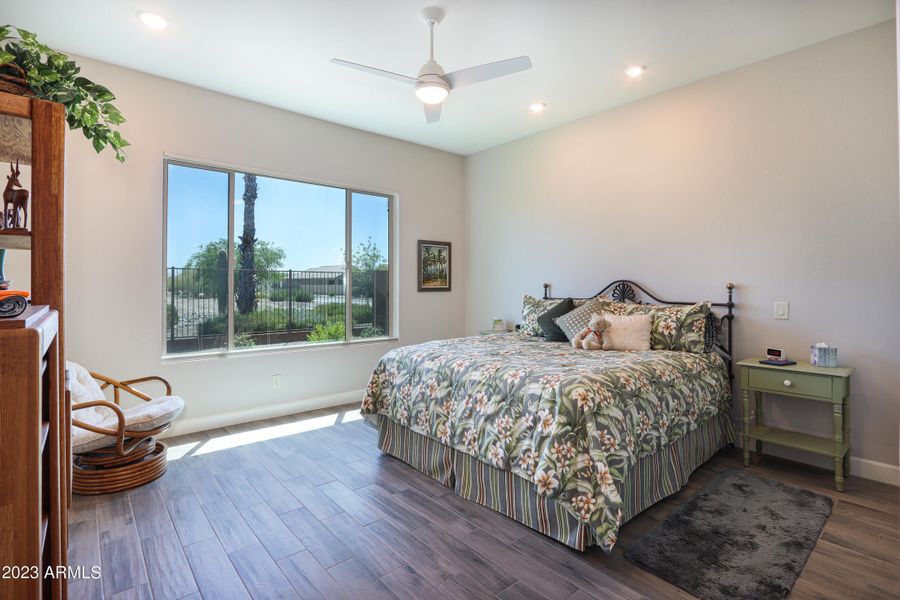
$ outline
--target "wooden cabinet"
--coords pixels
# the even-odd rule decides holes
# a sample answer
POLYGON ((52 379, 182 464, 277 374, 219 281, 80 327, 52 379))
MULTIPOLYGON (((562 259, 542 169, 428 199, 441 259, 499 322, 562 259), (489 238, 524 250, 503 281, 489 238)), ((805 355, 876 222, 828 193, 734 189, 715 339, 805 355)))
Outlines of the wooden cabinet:
POLYGON ((36 98, 0 93, 0 148, 5 160, 15 160, 31 168, 31 190, 30 229, 0 230, 0 248, 30 252, 32 305, 19 317, 0 320, 0 568, 40 568, 39 578, 21 577, 3 579, 7 574, 0 572, 0 599, 66 598, 67 509, 71 499, 70 413, 66 405, 64 335, 64 178, 65 106, 36 98), (59 577, 43 580, 48 565, 59 577))
POLYGON ((11 600, 65 597, 66 573, 56 568, 66 566, 67 526, 67 452, 65 442, 68 430, 68 411, 59 387, 58 313, 45 306, 33 306, 17 318, 0 320, 0 531, 2 538, 0 545, 0 600, 11 600))

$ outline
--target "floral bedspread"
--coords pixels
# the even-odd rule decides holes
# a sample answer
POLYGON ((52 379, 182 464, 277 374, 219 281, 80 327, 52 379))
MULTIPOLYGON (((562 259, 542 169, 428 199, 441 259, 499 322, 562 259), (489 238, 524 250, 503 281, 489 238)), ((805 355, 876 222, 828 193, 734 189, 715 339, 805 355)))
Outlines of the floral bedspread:
POLYGON ((545 342, 511 333, 437 341, 394 349, 381 358, 372 375, 362 405, 362 413, 381 414, 417 432, 533 482, 537 493, 552 496, 581 521, 591 525, 600 546, 608 552, 614 546, 622 515, 618 485, 638 459, 672 443, 713 416, 730 409, 730 388, 724 360, 719 355, 669 351, 623 352, 575 350, 567 344, 545 342))

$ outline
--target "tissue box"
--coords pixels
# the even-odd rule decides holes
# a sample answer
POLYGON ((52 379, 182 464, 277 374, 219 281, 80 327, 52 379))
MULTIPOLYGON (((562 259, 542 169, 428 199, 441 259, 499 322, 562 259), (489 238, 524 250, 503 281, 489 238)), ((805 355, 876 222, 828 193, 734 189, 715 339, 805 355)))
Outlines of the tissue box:
POLYGON ((835 347, 811 345, 810 348, 810 364, 813 366, 833 368, 838 366, 837 363, 837 355, 838 349, 835 347))

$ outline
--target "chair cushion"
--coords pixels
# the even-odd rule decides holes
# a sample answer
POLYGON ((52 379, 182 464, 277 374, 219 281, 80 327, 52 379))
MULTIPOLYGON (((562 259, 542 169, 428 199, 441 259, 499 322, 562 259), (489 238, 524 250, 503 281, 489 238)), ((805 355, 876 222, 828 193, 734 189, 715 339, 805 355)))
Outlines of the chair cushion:
MULTIPOLYGON (((169 423, 178 417, 184 408, 184 401, 178 396, 161 396, 124 410, 126 427, 126 431, 148 431, 169 423)), ((72 432, 73 454, 82 454, 112 445, 116 443, 115 437, 93 432, 73 425, 72 432)), ((112 409, 102 406, 79 409, 73 412, 73 418, 94 426, 116 430, 118 426, 117 416, 112 409)), ((101 397, 96 399, 104 399, 101 391, 101 397)))
POLYGON ((70 382, 73 404, 95 400, 106 400, 105 396, 99 385, 86 368, 80 364, 70 361, 66 361, 66 369, 74 373, 74 377, 70 382))

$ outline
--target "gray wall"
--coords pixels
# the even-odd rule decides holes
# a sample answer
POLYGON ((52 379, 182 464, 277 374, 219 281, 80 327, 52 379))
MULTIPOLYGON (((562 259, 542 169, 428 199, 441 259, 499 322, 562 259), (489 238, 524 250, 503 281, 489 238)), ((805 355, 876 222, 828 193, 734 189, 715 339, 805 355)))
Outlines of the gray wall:
MULTIPOLYGON (((439 239, 454 242, 454 261, 464 262, 463 160, 460 156, 364 132, 92 60, 78 58, 86 76, 109 87, 118 97, 117 105, 129 120, 122 128, 123 136, 131 142, 126 163, 120 166, 107 151, 98 156, 80 132, 69 132, 66 140, 67 268, 67 350, 69 358, 100 372, 123 378, 149 374, 162 374, 187 401, 183 418, 176 423, 176 431, 196 430, 339 403, 359 401, 377 358, 394 346, 463 334, 465 281, 455 282, 452 293, 417 294, 415 278, 416 239, 439 239), (166 152, 206 162, 222 162, 291 177, 398 193, 395 213, 396 301, 399 294, 399 341, 324 348, 294 349, 217 358, 163 360, 163 157, 166 152), (282 374, 282 388, 272 389, 272 374, 282 374)), ((27 259, 17 255, 9 264, 18 284, 27 285, 27 259)))
MULTIPOLYGON (((852 383, 852 441, 856 472, 887 479, 895 478, 898 455, 898 396, 900 392, 898 234, 898 163, 895 23, 891 21, 707 79, 466 158, 468 262, 467 332, 489 328, 492 316, 518 320, 522 292, 540 294, 542 281, 552 282, 555 295, 588 295, 618 276, 635 279, 666 297, 678 299, 723 299, 725 282, 737 283, 736 355, 758 355, 768 344, 784 348, 794 357, 803 358, 810 343, 823 340, 839 347, 841 363, 857 368, 852 383), (773 321, 773 301, 790 300, 790 321, 773 321)), ((771 422, 830 436, 831 416, 828 408, 808 401, 784 401, 766 407, 771 422)))

